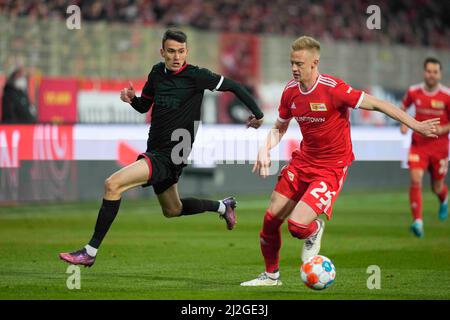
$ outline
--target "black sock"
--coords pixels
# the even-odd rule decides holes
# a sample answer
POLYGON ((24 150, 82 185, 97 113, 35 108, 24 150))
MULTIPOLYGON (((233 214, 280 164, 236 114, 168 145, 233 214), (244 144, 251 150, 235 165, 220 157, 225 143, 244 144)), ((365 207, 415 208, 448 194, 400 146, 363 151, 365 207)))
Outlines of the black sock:
POLYGON ((118 212, 120 205, 121 200, 109 200, 103 199, 102 205, 100 209, 95 227, 95 231, 89 243, 89 245, 93 247, 98 249, 103 239, 108 231, 116 216, 118 212))
POLYGON ((220 202, 216 200, 207 200, 191 198, 183 198, 185 199, 181 199, 182 205, 182 210, 181 215, 191 215, 201 213, 208 211, 217 212, 219 208, 220 204, 220 202))

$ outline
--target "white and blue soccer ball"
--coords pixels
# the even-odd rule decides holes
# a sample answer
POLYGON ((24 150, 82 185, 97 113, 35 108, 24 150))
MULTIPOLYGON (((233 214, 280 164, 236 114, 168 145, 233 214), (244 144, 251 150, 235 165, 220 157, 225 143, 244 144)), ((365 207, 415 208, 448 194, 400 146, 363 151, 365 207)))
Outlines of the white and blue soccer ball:
POLYGON ((310 288, 316 290, 322 290, 328 288, 334 282, 336 275, 336 269, 332 261, 328 258, 324 256, 320 255, 316 255, 304 262, 301 267, 301 280, 310 288))

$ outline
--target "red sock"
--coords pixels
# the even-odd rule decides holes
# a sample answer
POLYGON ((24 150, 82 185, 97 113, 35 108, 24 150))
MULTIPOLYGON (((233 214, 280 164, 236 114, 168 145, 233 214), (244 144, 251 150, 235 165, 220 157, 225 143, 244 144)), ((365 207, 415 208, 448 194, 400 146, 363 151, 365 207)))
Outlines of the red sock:
POLYGON ((422 217, 422 202, 421 185, 419 184, 412 184, 411 183, 409 192, 410 204, 411 209, 414 220, 420 219, 421 221, 422 217))
POLYGON ((443 203, 447 198, 448 192, 448 188, 446 184, 445 183, 440 193, 437 194, 441 203, 443 203))
POLYGON ((314 221, 307 225, 298 223, 291 219, 288 219, 288 226, 289 230, 293 237, 295 237, 299 239, 306 239, 311 236, 315 234, 319 228, 318 223, 314 221))
POLYGON ((266 268, 266 272, 273 273, 279 270, 279 253, 281 246, 281 232, 280 228, 283 220, 279 219, 275 217, 267 210, 264 219, 263 228, 260 234, 260 241, 261 251, 264 257, 266 268))

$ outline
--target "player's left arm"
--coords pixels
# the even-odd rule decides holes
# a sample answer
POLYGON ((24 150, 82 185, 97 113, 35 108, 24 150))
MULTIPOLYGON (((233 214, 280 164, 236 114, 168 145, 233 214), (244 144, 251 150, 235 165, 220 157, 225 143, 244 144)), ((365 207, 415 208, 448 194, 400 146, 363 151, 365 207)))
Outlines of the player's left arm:
POLYGON ((385 114, 391 118, 407 126, 413 130, 427 137, 433 138, 437 138, 437 128, 441 119, 435 118, 419 122, 404 111, 390 103, 365 93, 359 107, 362 109, 381 112, 385 114))
POLYGON ((242 85, 235 81, 231 79, 224 77, 220 87, 216 90, 221 91, 226 91, 234 93, 246 106, 252 113, 252 114, 249 118, 247 123, 247 127, 259 128, 263 122, 264 114, 257 105, 255 100, 252 96, 242 85))
MULTIPOLYGON (((437 131, 436 133, 437 135, 441 135, 448 134, 450 131, 450 122, 444 125, 440 125, 437 127, 437 131)), ((447 96, 446 109, 448 119, 450 119, 450 96, 447 96)))
POLYGON ((215 73, 205 68, 198 68, 197 73, 196 80, 198 89, 203 90, 207 89, 213 91, 223 91, 231 92, 239 98, 252 113, 247 122, 247 127, 259 128, 263 121, 264 114, 257 105, 256 101, 248 91, 240 84, 235 81, 215 73))

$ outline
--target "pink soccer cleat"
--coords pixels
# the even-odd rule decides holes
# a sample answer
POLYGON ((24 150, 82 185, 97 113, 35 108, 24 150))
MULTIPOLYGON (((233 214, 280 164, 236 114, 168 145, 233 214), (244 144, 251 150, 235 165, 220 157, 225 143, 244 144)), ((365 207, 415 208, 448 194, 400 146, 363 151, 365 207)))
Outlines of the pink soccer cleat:
POLYGON ((60 253, 59 255, 60 259, 74 265, 83 265, 86 267, 90 267, 94 264, 96 257, 91 257, 93 256, 88 255, 85 248, 82 249, 74 252, 68 253, 60 253))
POLYGON ((227 224, 227 228, 228 230, 232 230, 236 224, 237 220, 235 212, 236 205, 237 203, 234 197, 231 196, 223 200, 222 201, 226 207, 225 213, 220 215, 221 218, 225 219, 225 220, 227 224))

